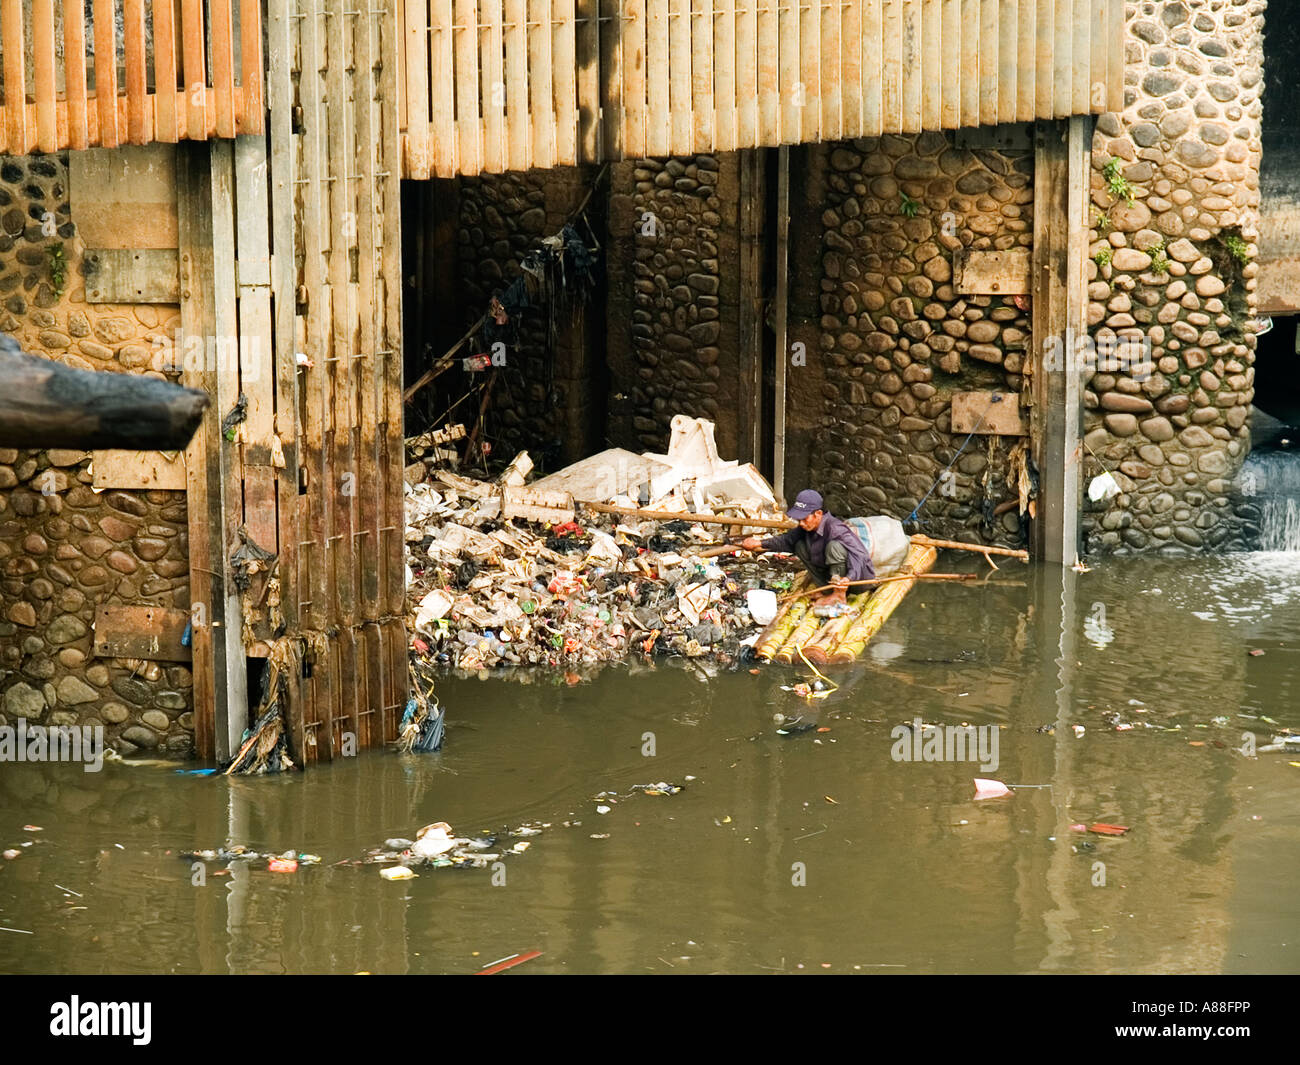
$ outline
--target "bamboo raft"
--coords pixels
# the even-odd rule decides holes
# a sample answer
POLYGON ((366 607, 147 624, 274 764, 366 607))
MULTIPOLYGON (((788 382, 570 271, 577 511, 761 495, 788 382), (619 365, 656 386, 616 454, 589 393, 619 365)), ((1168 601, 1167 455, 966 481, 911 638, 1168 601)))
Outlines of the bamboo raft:
MULTIPOLYGON (((801 652, 807 660, 816 664, 854 662, 917 581, 913 579, 892 581, 847 598, 849 611, 837 618, 823 620, 813 613, 811 597, 796 598, 788 602, 761 634, 755 645, 755 655, 759 660, 790 664, 801 652)), ((921 575, 933 568, 938 555, 938 548, 915 537, 899 574, 921 575)))

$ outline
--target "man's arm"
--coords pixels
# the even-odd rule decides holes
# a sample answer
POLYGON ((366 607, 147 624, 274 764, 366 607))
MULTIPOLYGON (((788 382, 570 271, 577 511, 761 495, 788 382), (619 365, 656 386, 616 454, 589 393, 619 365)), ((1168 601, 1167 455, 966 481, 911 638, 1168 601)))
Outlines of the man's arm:
POLYGON ((792 552, 803 531, 801 528, 797 527, 784 533, 761 540, 762 551, 792 552))

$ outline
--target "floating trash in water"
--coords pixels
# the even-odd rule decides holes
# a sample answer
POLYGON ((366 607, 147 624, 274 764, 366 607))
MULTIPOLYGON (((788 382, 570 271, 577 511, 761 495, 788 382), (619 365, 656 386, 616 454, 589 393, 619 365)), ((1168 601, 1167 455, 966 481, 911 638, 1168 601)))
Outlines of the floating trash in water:
POLYGON ((1131 830, 1128 826, 1122 826, 1104 823, 1095 823, 1087 827, 1087 831, 1095 834, 1113 836, 1123 836, 1131 830))
POLYGON ((419 875, 405 865, 380 869, 380 876, 385 879, 392 881, 407 880, 415 878, 419 875))
POLYGON ((975 799, 979 800, 1013 796, 1014 794, 1008 786, 1002 782, 997 780, 978 778, 973 778, 976 789, 975 799))

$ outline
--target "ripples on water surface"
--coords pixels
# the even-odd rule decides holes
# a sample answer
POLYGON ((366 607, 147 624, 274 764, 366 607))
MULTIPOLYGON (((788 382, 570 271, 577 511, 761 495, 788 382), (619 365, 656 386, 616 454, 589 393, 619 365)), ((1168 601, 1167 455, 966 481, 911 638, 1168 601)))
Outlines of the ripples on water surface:
POLYGON ((782 688, 807 670, 766 666, 759 675, 679 662, 611 667, 570 688, 554 678, 445 677, 439 693, 450 710, 447 749, 434 757, 367 756, 288 778, 226 781, 179 776, 165 769, 109 766, 98 776, 67 766, 0 765, 0 848, 41 841, 0 867, 0 924, 35 934, 0 933, 2 972, 465 972, 517 951, 546 952, 516 972, 759 972, 775 970, 894 972, 1294 972, 1300 965, 1298 757, 1237 754, 1246 731, 1267 742, 1272 725, 1300 728, 1295 692, 1300 664, 1300 555, 1257 554, 1206 559, 1110 562, 1083 576, 1009 564, 985 588, 930 584, 913 592, 858 665, 830 673, 842 687, 819 707, 822 731, 781 738, 772 717, 803 705, 782 688), (468 833, 537 819, 554 825, 505 863, 506 884, 493 887, 491 871, 430 870, 409 883, 382 882, 375 868, 331 865, 438 819, 468 833), (918 717, 933 723, 1000 724, 1000 766, 892 761, 890 728, 918 717), (197 888, 176 850, 217 846, 229 837, 256 850, 316 852, 325 863, 287 876, 244 867, 197 888), (696 777, 677 797, 625 796, 605 816, 595 813, 597 792, 696 777), (971 802, 975 775, 1028 786, 1010 799, 971 802), (1126 838, 1079 837, 1068 826, 1099 821, 1132 826, 1126 838), (646 733, 653 733, 657 757, 641 756, 646 733))

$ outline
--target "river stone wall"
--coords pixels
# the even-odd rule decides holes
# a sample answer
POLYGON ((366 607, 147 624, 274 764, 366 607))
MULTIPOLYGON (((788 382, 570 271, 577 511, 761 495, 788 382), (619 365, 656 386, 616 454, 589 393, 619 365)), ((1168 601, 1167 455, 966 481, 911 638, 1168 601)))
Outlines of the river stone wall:
POLYGON ((1124 112, 1100 116, 1093 141, 1089 325, 1095 338, 1114 336, 1149 341, 1153 368, 1101 365, 1085 389, 1085 476, 1113 470, 1123 492, 1106 503, 1084 503, 1083 534, 1087 552, 1178 551, 1245 547, 1257 532, 1258 508, 1234 493, 1233 480, 1249 449, 1255 339, 1250 322, 1254 314, 1259 190, 1263 0, 1172 0, 1127 5, 1124 112))
MULTIPOLYGON (((489 410, 489 437, 496 457, 510 458, 517 450, 528 449, 536 462, 549 468, 587 456, 601 441, 593 432, 602 420, 601 365, 597 344, 601 338, 600 284, 592 301, 573 316, 562 312, 557 323, 554 351, 549 347, 546 308, 530 308, 523 313, 518 342, 507 345, 505 371, 500 373, 489 410)), ((486 310, 491 297, 520 277, 520 261, 541 238, 558 234, 585 197, 595 176, 595 167, 563 167, 550 170, 463 178, 459 181, 461 305, 456 309, 468 329, 486 310)), ((478 412, 467 401, 454 418, 471 425, 478 412)), ((596 198, 588 213, 598 229, 602 203, 596 198)), ((587 236, 584 224, 577 224, 578 231, 587 236)), ((475 354, 466 346, 460 355, 475 354)), ((597 259, 598 279, 603 266, 597 259)))
MULTIPOLYGON (((188 754, 194 749, 190 670, 186 666, 95 658, 92 649, 94 614, 101 604, 148 604, 189 609, 185 495, 182 491, 92 491, 89 453, 67 450, 29 451, 0 448, 0 723, 105 725, 108 744, 123 752, 161 747, 188 754)), ((16 338, 25 350, 82 369, 151 372, 155 338, 171 338, 179 324, 178 307, 87 304, 82 279, 83 248, 75 226, 76 204, 70 204, 66 154, 5 158, 0 164, 0 329, 16 338)))
POLYGON ((678 414, 715 420, 719 454, 729 458, 737 456, 739 417, 738 312, 739 282, 738 210, 739 198, 738 153, 635 160, 611 168, 608 345, 610 374, 609 437, 615 443, 637 451, 667 449, 672 418, 678 414))
POLYGON ((975 389, 1020 393, 1030 321, 1010 297, 962 295, 953 286, 953 254, 957 249, 998 250, 1031 245, 1032 237, 1032 152, 957 148, 952 134, 926 133, 816 145, 806 149, 792 225, 792 341, 805 344, 806 367, 790 359, 788 412, 792 458, 786 481, 819 485, 836 513, 910 515, 932 489, 919 514, 921 530, 937 536, 1019 546, 1022 536, 1015 480, 1023 438, 976 435, 956 457, 968 434, 951 432, 952 394, 975 389), (814 278, 819 291, 806 291, 814 278))

